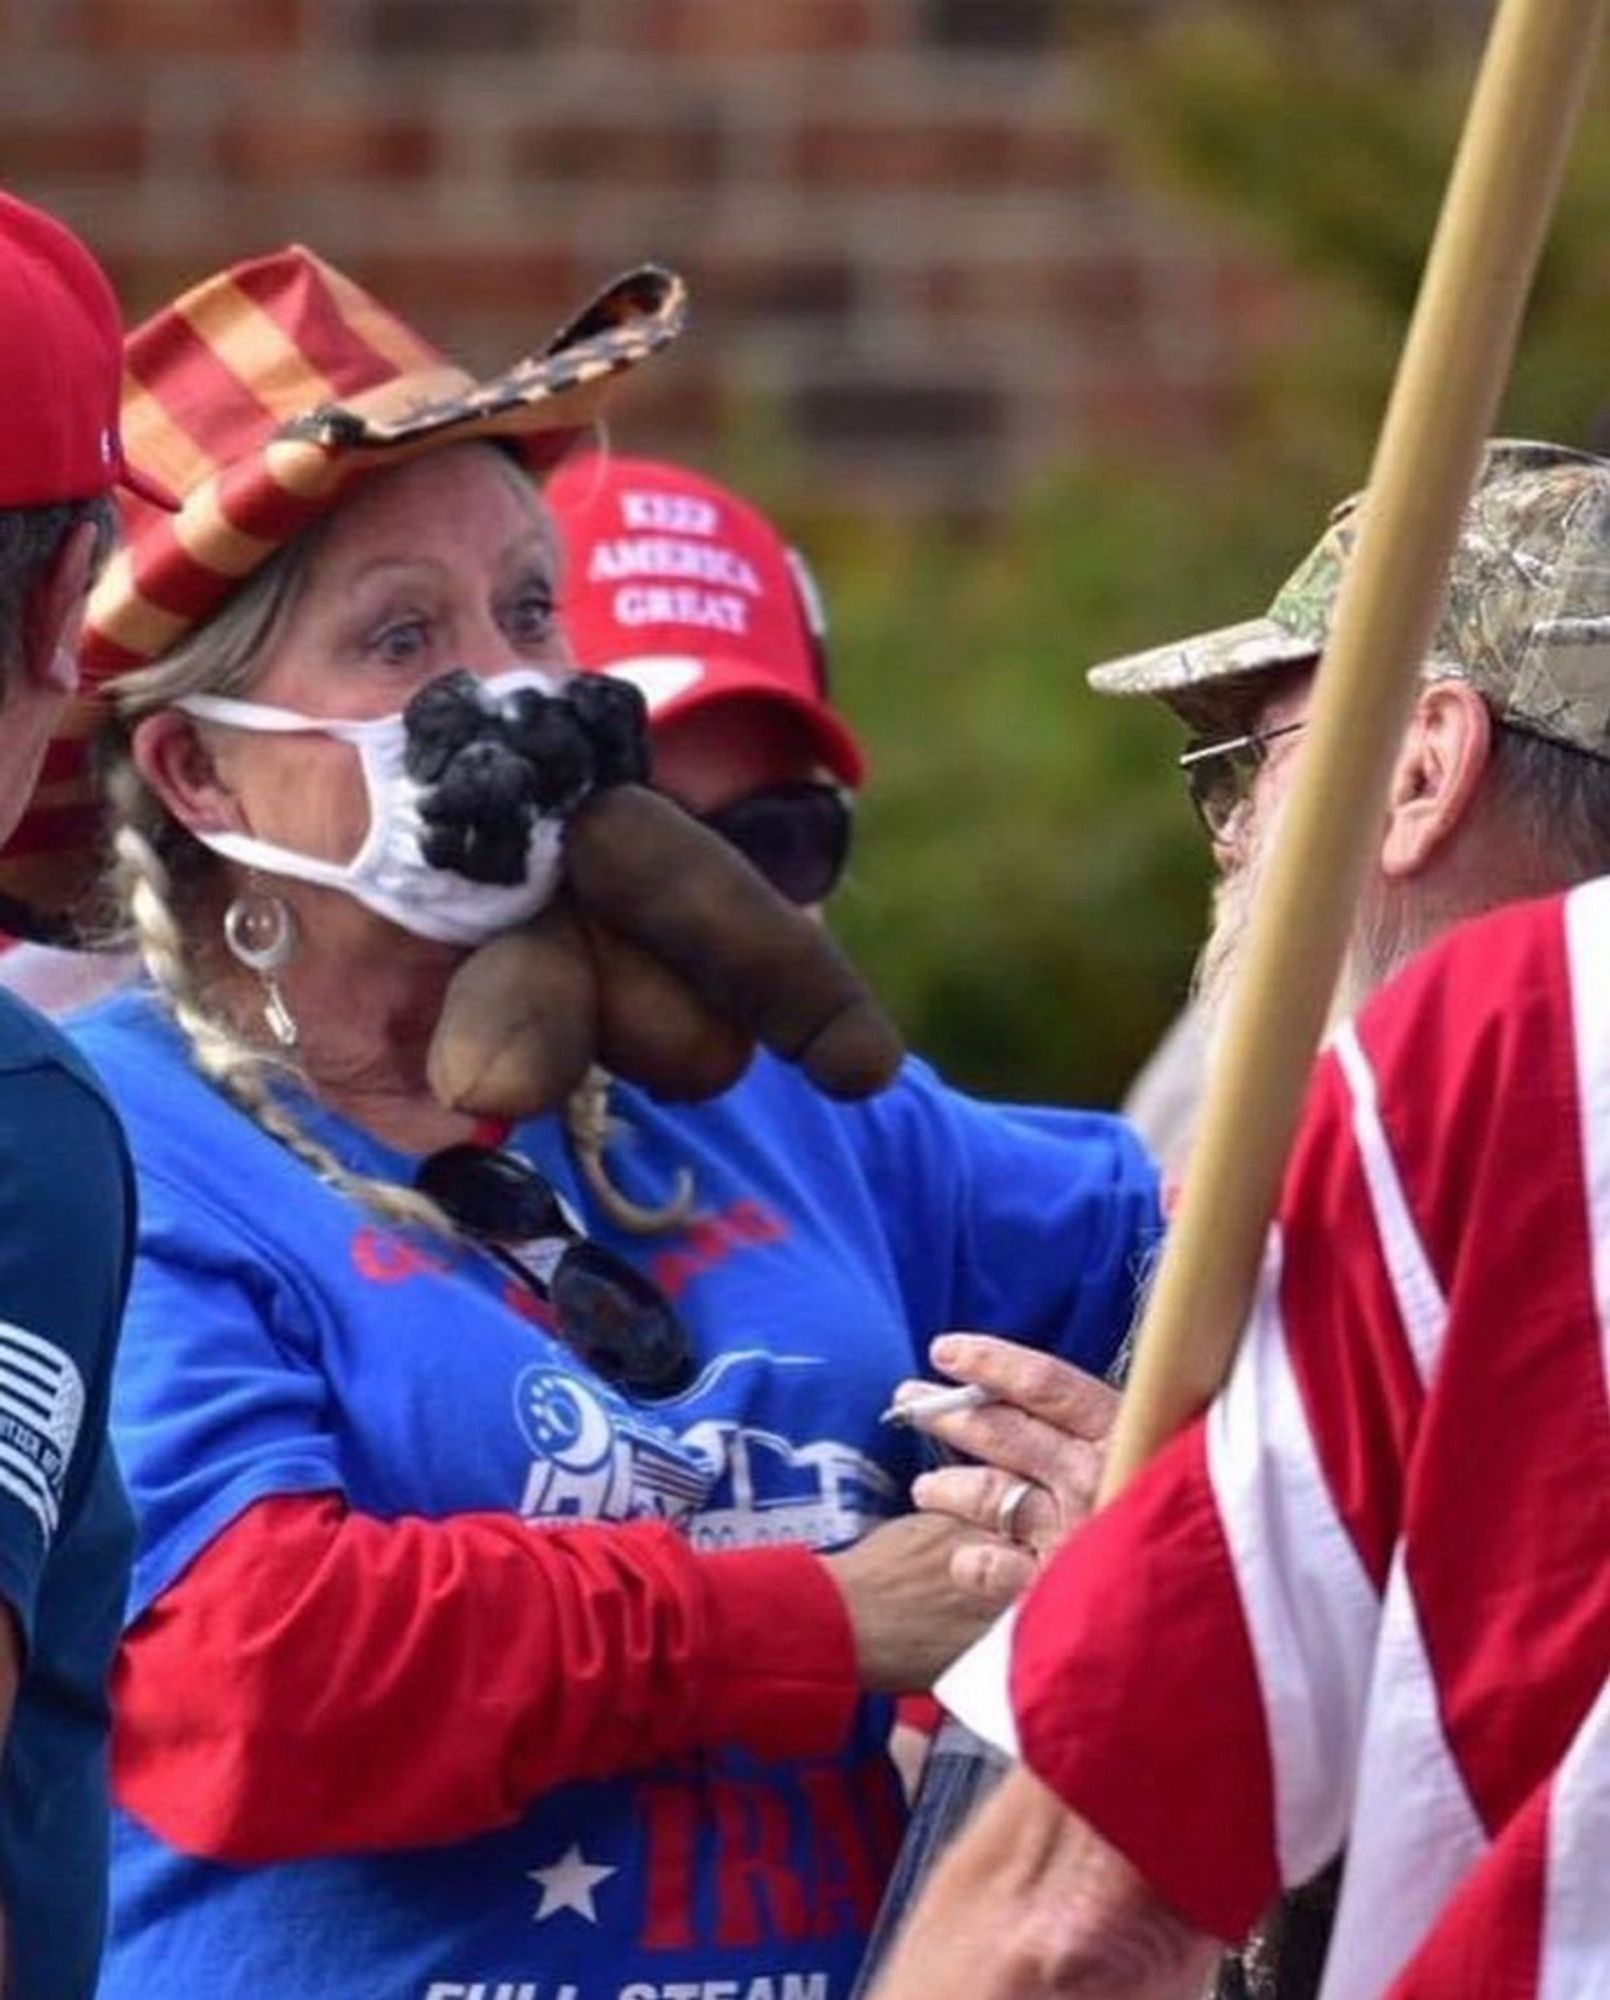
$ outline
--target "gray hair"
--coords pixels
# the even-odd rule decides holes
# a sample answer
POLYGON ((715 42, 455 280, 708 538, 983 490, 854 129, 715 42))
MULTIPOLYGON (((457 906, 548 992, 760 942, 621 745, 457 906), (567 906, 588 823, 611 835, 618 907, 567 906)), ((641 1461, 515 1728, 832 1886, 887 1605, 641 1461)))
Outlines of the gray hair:
POLYGON ((1343 1011, 1352 1011, 1386 979, 1453 925, 1499 905, 1561 891, 1610 870, 1610 761, 1523 730, 1495 714, 1491 755, 1473 810, 1484 830, 1480 869, 1435 887, 1371 878, 1362 889, 1340 991, 1343 1011))
POLYGON ((1537 892, 1566 887, 1610 870, 1610 760, 1536 735, 1501 720, 1494 734, 1489 784, 1493 804, 1520 836, 1529 862, 1538 871, 1537 892))

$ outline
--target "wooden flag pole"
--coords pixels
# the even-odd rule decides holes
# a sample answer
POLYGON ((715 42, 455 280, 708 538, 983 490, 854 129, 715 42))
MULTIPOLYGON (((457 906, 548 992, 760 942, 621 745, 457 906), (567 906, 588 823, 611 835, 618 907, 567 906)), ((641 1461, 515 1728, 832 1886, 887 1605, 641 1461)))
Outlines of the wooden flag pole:
POLYGON ((1318 677, 1299 771, 1248 938, 1246 960, 1231 1001, 1179 1207, 1137 1343, 1135 1363, 1108 1454, 1100 1498, 1109 1499, 1157 1448, 1212 1398, 1232 1364, 1306 1081, 1341 964, 1359 886, 1384 821, 1387 783, 1443 597, 1459 523, 1504 386, 1519 325, 1602 31, 1605 0, 1500 0, 1373 462, 1357 545, 1338 599, 1334 628, 1318 677))

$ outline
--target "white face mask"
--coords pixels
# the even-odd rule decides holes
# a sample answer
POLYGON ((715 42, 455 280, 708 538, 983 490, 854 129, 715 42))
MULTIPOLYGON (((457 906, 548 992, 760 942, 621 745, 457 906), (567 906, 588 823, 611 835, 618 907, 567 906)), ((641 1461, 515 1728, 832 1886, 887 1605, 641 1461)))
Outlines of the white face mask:
MULTIPOLYGON (((368 798, 369 829, 356 854, 346 863, 331 862, 234 832, 197 832, 195 837, 215 853, 263 872, 339 889, 408 932, 444 943, 473 946, 534 916, 550 899, 558 873, 564 821, 557 813, 534 817, 527 845, 523 880, 510 886, 477 882, 426 861, 420 841, 427 830, 419 804, 430 789, 407 775, 407 732, 402 712, 366 720, 333 720, 229 698, 195 695, 174 704, 186 714, 253 732, 319 734, 353 744, 359 753, 368 798)), ((533 668, 508 671, 479 684, 483 696, 492 704, 527 688, 552 696, 560 681, 533 668)))

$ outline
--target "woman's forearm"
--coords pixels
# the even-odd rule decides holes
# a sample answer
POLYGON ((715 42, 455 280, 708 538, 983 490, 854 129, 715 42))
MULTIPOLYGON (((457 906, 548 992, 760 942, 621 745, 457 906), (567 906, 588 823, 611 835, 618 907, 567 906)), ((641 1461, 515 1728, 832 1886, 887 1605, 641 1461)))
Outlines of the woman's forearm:
POLYGON ((639 1523, 540 1531, 497 1513, 385 1521, 354 1513, 333 1494, 262 1500, 235 1520, 130 1629, 115 1679, 114 1781, 120 1803, 180 1849, 237 1865, 446 1842, 511 1822, 543 1790, 730 1743, 773 1756, 826 1755, 841 1747, 857 1699, 852 1642, 842 1601, 821 1562, 801 1549, 700 1556, 668 1525, 639 1523))

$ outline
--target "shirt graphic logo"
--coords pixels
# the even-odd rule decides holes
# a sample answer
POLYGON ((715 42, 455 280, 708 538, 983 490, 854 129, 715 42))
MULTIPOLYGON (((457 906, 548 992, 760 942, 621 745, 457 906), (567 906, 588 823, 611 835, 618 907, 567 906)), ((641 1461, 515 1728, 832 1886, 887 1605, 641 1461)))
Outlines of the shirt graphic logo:
POLYGON ((722 1468, 697 1516, 688 1525, 691 1542, 698 1548, 731 1548, 786 1544, 828 1549, 849 1543, 898 1509, 899 1493, 895 1480, 872 1459, 837 1440, 823 1439, 797 1445, 777 1433, 725 1421, 703 1421, 683 1434, 681 1443, 722 1468))
POLYGON ((57 1527, 66 1468, 80 1428, 85 1402, 84 1381, 73 1359, 52 1343, 17 1325, 0 1321, 0 1490, 24 1506, 34 1517, 47 1544, 57 1527))
MULTIPOLYGON (((703 1418, 674 1436, 651 1424, 629 1404, 574 1376, 538 1364, 521 1371, 515 1386, 516 1417, 534 1456, 519 1509, 524 1518, 554 1523, 659 1518, 683 1522, 695 1546, 716 1548, 792 1544, 826 1548, 847 1543, 898 1509, 896 1481, 868 1456, 831 1437, 798 1443, 776 1432, 727 1418, 703 1418)), ((744 1361, 778 1365, 778 1356, 724 1355, 686 1395, 692 1398, 744 1361)))
POLYGON ((669 1441, 633 1418, 628 1408, 579 1379, 539 1364, 523 1369, 515 1384, 516 1415, 527 1442, 535 1454, 520 1505, 521 1516, 560 1522, 591 1519, 680 1518, 696 1508, 709 1488, 714 1470, 677 1451, 669 1441))

